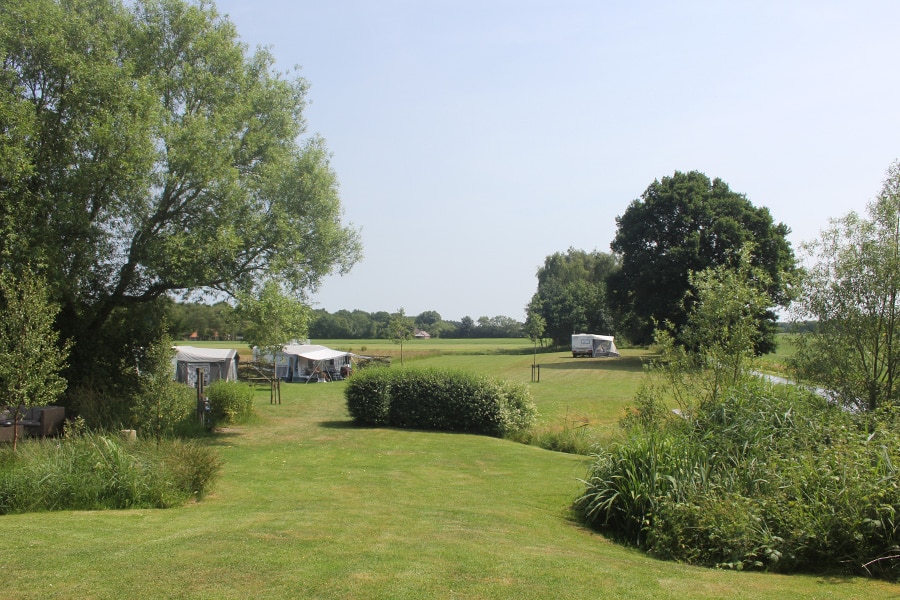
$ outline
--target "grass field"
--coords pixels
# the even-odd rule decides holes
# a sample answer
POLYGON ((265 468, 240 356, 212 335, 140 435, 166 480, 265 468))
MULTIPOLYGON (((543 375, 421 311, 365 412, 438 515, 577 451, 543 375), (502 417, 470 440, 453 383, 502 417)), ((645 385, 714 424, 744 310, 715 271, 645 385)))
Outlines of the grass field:
MULTIPOLYGON (((515 598, 863 598, 900 598, 900 586, 877 581, 829 576, 784 576, 711 570, 658 561, 612 543, 574 523, 568 511, 587 469, 587 459, 497 439, 467 435, 355 427, 348 420, 343 397, 344 382, 283 385, 283 404, 269 405, 269 390, 257 389, 255 423, 222 431, 210 442, 219 448, 225 467, 220 481, 208 499, 176 509, 28 514, 1 517, 7 534, 0 564, 5 575, 0 598, 515 598)), ((565 419, 585 419, 609 436, 640 380, 645 354, 630 350, 619 360, 574 359, 567 353, 529 354, 530 345, 519 342, 457 343, 452 353, 441 341, 404 344, 405 364, 471 369, 529 384, 545 426, 560 426, 565 419), (541 363, 541 383, 531 383, 531 364, 541 363)), ((397 345, 369 342, 368 353, 400 353, 397 345)))

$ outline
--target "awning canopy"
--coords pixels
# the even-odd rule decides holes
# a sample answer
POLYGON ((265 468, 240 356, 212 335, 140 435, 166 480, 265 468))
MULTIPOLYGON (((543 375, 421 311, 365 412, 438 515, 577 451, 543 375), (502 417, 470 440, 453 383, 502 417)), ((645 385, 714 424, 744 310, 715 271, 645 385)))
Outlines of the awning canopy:
POLYGON ((308 360, 319 361, 330 360, 347 356, 352 354, 348 352, 335 350, 320 345, 308 344, 304 345, 290 344, 284 346, 282 350, 283 354, 297 356, 308 360))

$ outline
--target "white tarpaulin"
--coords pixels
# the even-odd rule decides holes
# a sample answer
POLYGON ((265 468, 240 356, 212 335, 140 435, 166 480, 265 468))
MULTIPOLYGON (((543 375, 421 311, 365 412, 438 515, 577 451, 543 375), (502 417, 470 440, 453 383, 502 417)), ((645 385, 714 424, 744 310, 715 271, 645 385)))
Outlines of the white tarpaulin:
MULTIPOLYGON (((284 346, 274 359, 277 371, 277 376, 287 381, 304 382, 335 379, 342 378, 344 373, 348 372, 352 365, 353 358, 357 356, 349 352, 336 350, 321 345, 311 344, 289 344, 284 346)), ((256 360, 267 362, 273 362, 271 355, 264 355, 254 348, 254 356, 256 360)))
POLYGON ((198 370, 203 376, 205 385, 218 380, 237 381, 238 352, 232 349, 202 348, 187 346, 174 346, 176 354, 173 360, 176 380, 196 387, 198 370))
POLYGON ((311 344, 301 345, 291 344, 283 347, 283 353, 286 355, 292 355, 314 361, 323 361, 343 358, 351 354, 347 352, 330 349, 324 346, 311 344))

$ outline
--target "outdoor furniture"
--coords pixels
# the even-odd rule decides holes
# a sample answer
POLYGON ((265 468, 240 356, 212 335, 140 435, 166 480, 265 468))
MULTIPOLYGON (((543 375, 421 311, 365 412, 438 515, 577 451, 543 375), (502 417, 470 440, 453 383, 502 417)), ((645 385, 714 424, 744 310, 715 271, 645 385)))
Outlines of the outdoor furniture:
POLYGON ((65 418, 65 408, 57 406, 35 406, 26 409, 23 416, 19 419, 19 423, 24 429, 25 434, 34 437, 42 437, 55 436, 61 433, 62 428, 65 418))
MULTIPOLYGON (((15 429, 13 427, 12 421, 5 421, 0 422, 0 443, 7 442, 11 443, 13 441, 15 429)), ((18 435, 15 437, 22 438, 24 435, 24 431, 22 425, 20 424, 15 426, 18 430, 18 435)))

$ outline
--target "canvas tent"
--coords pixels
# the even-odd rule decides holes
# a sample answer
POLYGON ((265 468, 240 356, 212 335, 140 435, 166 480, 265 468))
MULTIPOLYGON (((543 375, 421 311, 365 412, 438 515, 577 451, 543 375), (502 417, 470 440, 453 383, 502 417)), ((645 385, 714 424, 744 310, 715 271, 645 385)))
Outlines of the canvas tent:
MULTIPOLYGON (((312 344, 289 344, 284 346, 275 358, 277 376, 285 381, 296 382, 305 382, 326 380, 326 376, 332 380, 341 378, 342 367, 352 368, 354 358, 362 358, 349 352, 336 350, 320 345, 312 344)), ((266 362, 272 362, 272 357, 261 357, 258 349, 254 349, 254 356, 256 360, 262 360, 266 362)))
POLYGON ((619 354, 615 345, 613 336, 590 334, 574 334, 572 337, 572 349, 573 357, 585 356, 588 357, 618 357, 619 354))
POLYGON ((239 357, 237 351, 230 349, 200 348, 189 346, 175 346, 176 355, 173 360, 176 380, 197 387, 198 368, 202 374, 205 386, 217 380, 236 381, 237 379, 239 357))

